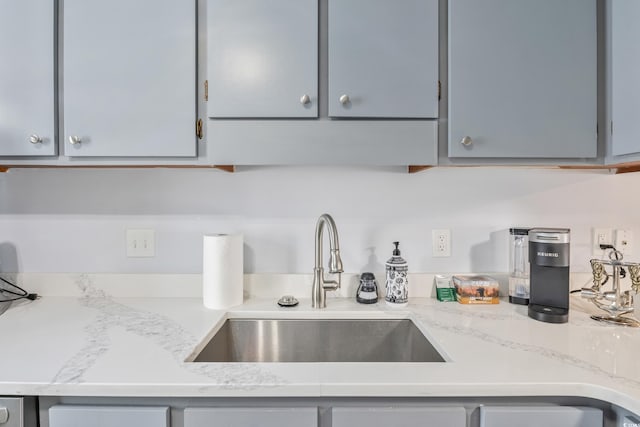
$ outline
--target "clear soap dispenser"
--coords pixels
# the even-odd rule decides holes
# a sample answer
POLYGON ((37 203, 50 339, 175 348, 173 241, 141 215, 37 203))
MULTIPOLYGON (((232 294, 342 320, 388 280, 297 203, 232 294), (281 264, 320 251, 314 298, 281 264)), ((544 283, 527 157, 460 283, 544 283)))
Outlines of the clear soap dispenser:
POLYGON ((407 279, 408 267, 407 263, 400 255, 399 242, 393 242, 395 246, 392 256, 386 263, 386 293, 385 300, 387 304, 396 307, 405 307, 408 303, 408 277, 407 279))

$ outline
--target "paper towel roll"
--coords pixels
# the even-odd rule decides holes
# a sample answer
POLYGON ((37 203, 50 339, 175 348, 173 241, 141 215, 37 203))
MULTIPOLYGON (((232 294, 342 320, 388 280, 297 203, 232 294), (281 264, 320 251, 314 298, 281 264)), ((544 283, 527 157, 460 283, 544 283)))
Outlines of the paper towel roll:
POLYGON ((243 300, 243 236, 239 234, 211 234, 203 236, 203 300, 204 306, 210 309, 222 309, 241 304, 243 300))

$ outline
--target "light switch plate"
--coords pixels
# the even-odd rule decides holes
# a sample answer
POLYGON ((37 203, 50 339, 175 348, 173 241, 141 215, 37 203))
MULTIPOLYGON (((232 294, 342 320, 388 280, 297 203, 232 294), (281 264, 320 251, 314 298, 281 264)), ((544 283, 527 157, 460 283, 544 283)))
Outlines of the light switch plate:
POLYGON ((615 229, 615 236, 613 246, 624 255, 630 253, 632 249, 632 239, 633 241, 632 231, 628 229, 615 229))
POLYGON ((155 230, 151 229, 130 229, 126 231, 126 251, 127 257, 155 257, 155 230))

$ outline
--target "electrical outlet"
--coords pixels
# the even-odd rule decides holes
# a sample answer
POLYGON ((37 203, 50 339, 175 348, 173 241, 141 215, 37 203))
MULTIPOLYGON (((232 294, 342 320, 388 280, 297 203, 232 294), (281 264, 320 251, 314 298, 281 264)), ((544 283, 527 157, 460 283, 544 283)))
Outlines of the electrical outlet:
POLYGON ((433 229, 432 232, 432 251, 433 257, 451 257, 451 234, 449 229, 433 229))
POLYGON ((605 253, 600 247, 601 244, 612 245, 614 244, 613 239, 613 233, 611 228, 593 228, 592 235, 592 256, 596 256, 600 257, 605 253))
POLYGON ((631 250, 632 240, 632 234, 631 230, 627 229, 616 229, 615 232, 614 247, 624 255, 628 254, 631 250))
POLYGON ((131 229, 126 231, 126 253, 127 257, 155 257, 155 230, 151 229, 131 229))

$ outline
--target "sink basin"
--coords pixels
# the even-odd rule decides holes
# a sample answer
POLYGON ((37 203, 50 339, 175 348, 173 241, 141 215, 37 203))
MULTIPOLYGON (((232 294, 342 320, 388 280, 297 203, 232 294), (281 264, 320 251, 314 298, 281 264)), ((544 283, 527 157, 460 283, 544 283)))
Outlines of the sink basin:
POLYGON ((227 319, 221 327, 199 353, 193 358, 193 362, 444 362, 445 360, 410 319, 360 319, 356 320, 336 319, 227 319))

